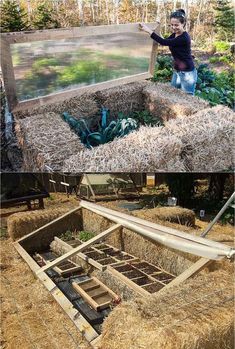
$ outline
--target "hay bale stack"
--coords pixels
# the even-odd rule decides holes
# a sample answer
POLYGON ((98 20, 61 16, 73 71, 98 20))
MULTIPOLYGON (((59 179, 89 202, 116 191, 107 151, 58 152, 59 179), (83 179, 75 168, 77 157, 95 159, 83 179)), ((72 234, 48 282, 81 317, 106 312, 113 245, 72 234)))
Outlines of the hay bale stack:
MULTIPOLYGON (((149 220, 149 218, 153 219, 155 221, 167 221, 180 224, 183 225, 191 226, 195 226, 195 213, 191 210, 185 208, 179 207, 156 207, 156 208, 144 210, 141 210, 138 212, 138 216, 144 219, 149 220)), ((135 212, 132 213, 135 215, 135 212)))
POLYGON ((208 171, 213 172, 223 171, 234 168, 234 159, 232 150, 234 146, 234 111, 224 106, 220 105, 215 107, 206 109, 186 118, 181 117, 175 120, 169 121, 166 126, 167 130, 182 140, 183 148, 181 156, 185 164, 186 170, 194 172, 199 171, 204 172, 208 171))
POLYGON ((14 213, 8 217, 7 222, 8 231, 10 236, 14 241, 28 234, 42 226, 46 224, 67 212, 70 209, 66 208, 55 208, 57 209, 40 210, 14 213))
POLYGON ((99 104, 109 109, 110 111, 110 116, 112 119, 116 119, 120 111, 126 115, 127 115, 134 111, 139 111, 143 110, 144 106, 144 101, 143 88, 149 83, 146 81, 139 81, 141 82, 136 82, 107 89, 100 91, 96 93, 97 100, 99 104))
POLYGON ((160 83, 153 83, 147 85, 143 90, 145 97, 145 109, 148 109, 153 116, 160 117, 165 121, 176 118, 183 115, 185 116, 193 114, 199 111, 209 107, 209 103, 200 98, 189 95, 182 91, 176 89, 168 84, 160 83))
POLYGON ((232 349, 234 342, 234 311, 233 307, 234 297, 234 288, 232 275, 224 271, 218 271, 213 273, 201 274, 192 279, 186 281, 177 287, 170 289, 166 292, 124 303, 116 307, 104 322, 100 344, 100 348, 111 349, 144 349, 142 348, 160 349, 164 348, 171 349, 218 349, 225 348, 232 349))
POLYGON ((77 154, 72 156, 64 162, 63 171, 68 172, 154 172, 162 171, 169 172, 199 171, 204 172, 209 170, 212 172, 224 171, 234 167, 233 148, 234 122, 234 112, 230 109, 223 106, 217 106, 215 107, 206 109, 187 117, 179 117, 166 123, 166 127, 142 127, 138 130, 122 138, 117 139, 110 143, 102 145, 91 150, 84 150, 77 154))
POLYGON ((71 130, 68 124, 64 122, 59 114, 50 111, 49 113, 36 115, 17 121, 16 131, 18 140, 23 152, 24 162, 24 170, 32 172, 39 171, 44 171, 48 170, 48 167, 55 171, 61 170, 63 161, 69 156, 80 151, 84 146, 80 141, 79 137, 73 132, 71 130))
POLYGON ((116 139, 111 143, 104 144, 91 150, 85 150, 69 158, 64 162, 63 171, 68 172, 149 172, 164 171, 169 172, 176 171, 180 172, 185 170, 184 166, 181 160, 180 155, 182 151, 182 145, 181 141, 177 136, 173 135, 164 127, 142 127, 137 131, 133 132, 125 137, 116 139))
POLYGON ((84 94, 68 99, 60 99, 59 102, 53 103, 45 103, 41 106, 32 108, 22 111, 14 112, 15 119, 19 119, 27 117, 36 116, 39 114, 47 114, 52 112, 57 113, 61 115, 63 112, 67 112, 76 117, 81 118, 85 118, 89 120, 93 118, 99 112, 99 108, 95 98, 95 94, 93 92, 92 94, 84 93, 84 94))

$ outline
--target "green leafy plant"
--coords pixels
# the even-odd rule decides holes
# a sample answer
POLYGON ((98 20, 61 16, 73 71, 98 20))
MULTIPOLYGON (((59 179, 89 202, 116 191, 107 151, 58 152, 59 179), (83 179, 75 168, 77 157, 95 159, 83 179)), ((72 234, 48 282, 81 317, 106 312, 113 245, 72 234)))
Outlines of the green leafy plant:
POLYGON ((172 60, 173 59, 169 56, 163 55, 159 55, 157 59, 154 75, 152 79, 153 81, 157 81, 162 82, 170 81, 173 73, 172 60))
POLYGON ((229 207, 224 213, 221 218, 220 220, 222 225, 225 225, 229 223, 230 224, 234 225, 235 222, 234 217, 234 209, 235 208, 229 207))
POLYGON ((214 71, 210 70, 206 64, 201 64, 198 68, 198 79, 196 89, 196 95, 204 99, 209 101, 212 106, 219 104, 223 104, 233 108, 235 100, 234 97, 234 72, 224 72, 217 74, 214 71))
POLYGON ((84 144, 89 148, 110 142, 115 139, 113 138, 122 137, 128 134, 139 127, 137 121, 129 117, 123 118, 118 118, 117 121, 112 121, 108 124, 108 110, 104 108, 102 110, 101 121, 96 132, 90 130, 85 120, 83 119, 78 120, 69 114, 65 112, 63 114, 63 118, 70 126, 80 138, 83 144, 84 144))
POLYGON ((0 239, 6 239, 8 237, 7 230, 6 228, 2 227, 0 229, 0 239))
POLYGON ((69 231, 67 231, 64 233, 60 235, 60 239, 64 241, 68 241, 73 239, 73 234, 72 232, 68 230, 69 231))
POLYGON ((79 239, 84 242, 88 241, 89 240, 95 236, 95 233, 91 232, 84 231, 80 231, 79 235, 79 239))
POLYGON ((148 110, 144 110, 142 111, 136 111, 131 114, 131 117, 136 120, 139 124, 143 125, 154 126, 163 126, 163 122, 161 118, 157 118, 151 115, 151 114, 148 110))
POLYGON ((220 53, 228 51, 230 49, 230 45, 229 42, 223 41, 215 41, 213 44, 214 48, 215 46, 216 52, 222 52, 220 53))

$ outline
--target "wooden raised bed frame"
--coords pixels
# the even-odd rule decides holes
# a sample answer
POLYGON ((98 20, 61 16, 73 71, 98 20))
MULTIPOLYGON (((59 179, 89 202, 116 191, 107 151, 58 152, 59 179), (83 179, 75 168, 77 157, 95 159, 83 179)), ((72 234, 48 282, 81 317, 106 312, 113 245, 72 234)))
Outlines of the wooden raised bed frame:
MULTIPOLYGON (((24 242, 31 238, 36 238, 44 229, 53 225, 65 217, 67 217, 77 211, 81 210, 83 206, 79 206, 74 209, 49 223, 27 235, 21 238, 16 243, 15 241, 14 246, 23 259, 25 260, 32 270, 61 306, 76 326, 84 335, 87 340, 94 346, 97 342, 92 340, 98 337, 98 334, 80 313, 75 309, 74 309, 72 304, 63 294, 45 272, 47 270, 56 266, 65 260, 84 250, 88 247, 100 241, 115 231, 122 229, 122 224, 117 223, 81 245, 71 249, 70 251, 41 267, 37 264, 25 249, 23 248, 24 242)), ((206 266, 210 263, 215 261, 205 258, 200 258, 199 260, 172 281, 163 287, 159 292, 165 292, 168 288, 176 286, 195 275, 206 266)), ((149 293, 142 288, 142 294, 149 295, 149 293)), ((102 213, 97 213, 102 216, 102 213)), ((145 224, 148 224, 147 220, 145 224)))
MULTIPOLYGON (((17 97, 16 84, 14 73, 14 69, 10 47, 11 44, 39 41, 82 38, 80 37, 126 33, 139 33, 140 31, 138 22, 132 24, 110 25, 67 28, 58 29, 42 30, 23 32, 19 32, 1 33, 1 63, 4 85, 9 108, 11 112, 24 110, 30 108, 34 108, 47 103, 55 103, 67 98, 71 98, 87 91, 96 91, 116 86, 149 78, 153 76, 157 53, 157 44, 153 41, 151 56, 150 54, 149 68, 148 72, 129 76, 91 85, 73 89, 63 92, 59 92, 46 96, 27 100, 19 102, 17 97)), ((160 30, 160 23, 150 23, 148 25, 158 34, 160 30)))

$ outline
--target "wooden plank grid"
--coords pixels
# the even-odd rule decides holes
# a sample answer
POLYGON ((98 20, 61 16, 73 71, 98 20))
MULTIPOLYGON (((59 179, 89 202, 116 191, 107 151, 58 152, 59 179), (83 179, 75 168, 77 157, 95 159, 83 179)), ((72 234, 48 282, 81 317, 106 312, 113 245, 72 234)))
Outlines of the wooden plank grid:
POLYGON ((120 298, 115 293, 95 277, 91 277, 91 279, 80 282, 72 282, 72 284, 75 290, 97 311, 99 311, 106 308, 110 306, 113 301, 116 301, 120 298))

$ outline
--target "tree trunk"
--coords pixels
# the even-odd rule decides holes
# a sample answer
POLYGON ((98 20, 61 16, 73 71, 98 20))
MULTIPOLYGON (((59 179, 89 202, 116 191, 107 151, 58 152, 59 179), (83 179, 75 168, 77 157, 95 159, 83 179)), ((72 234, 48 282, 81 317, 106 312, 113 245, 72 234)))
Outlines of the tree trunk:
POLYGON ((212 173, 211 175, 210 173, 210 178, 208 191, 209 197, 213 200, 219 201, 223 200, 223 197, 225 182, 228 175, 223 173, 212 173))

